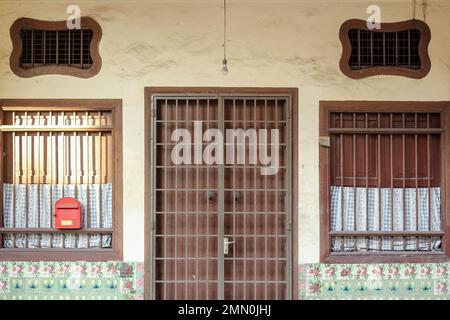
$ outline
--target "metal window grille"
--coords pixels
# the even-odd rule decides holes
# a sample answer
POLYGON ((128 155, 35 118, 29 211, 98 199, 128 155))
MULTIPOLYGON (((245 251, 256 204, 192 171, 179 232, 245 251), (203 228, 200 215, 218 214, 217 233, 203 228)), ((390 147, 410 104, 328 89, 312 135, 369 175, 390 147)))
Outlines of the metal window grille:
POLYGON ((428 252, 442 250, 441 208, 440 203, 441 169, 441 142, 442 126, 440 113, 421 113, 331 112, 328 132, 330 136, 330 208, 331 218, 330 233, 333 253, 381 251, 428 252))
POLYGON ((349 66, 354 70, 359 70, 374 67, 398 67, 416 70, 420 69, 422 65, 419 53, 419 44, 421 35, 419 30, 413 29, 395 32, 381 32, 356 29, 351 29, 348 34, 351 45, 351 54, 349 62, 349 66))
MULTIPOLYGON (((154 247, 153 294, 156 299, 288 299, 291 294, 291 169, 291 148, 289 142, 291 138, 290 98, 273 96, 161 96, 153 97, 153 168, 156 179, 153 183, 154 247), (278 174, 269 176, 260 175, 261 164, 221 164, 174 165, 170 157, 174 142, 170 141, 173 129, 186 128, 193 136, 195 119, 203 122, 203 130, 214 128, 223 130, 233 128, 280 129, 280 168, 278 174), (227 253, 224 245, 230 249, 227 253), (227 246, 227 241, 233 242, 227 246)), ((249 155, 249 144, 246 148, 246 160, 249 155)))
POLYGON ((33 111, 15 110, 10 106, 7 111, 3 111, 0 132, 3 143, 3 208, 0 223, 0 239, 2 248, 15 249, 87 249, 112 248, 112 241, 114 234, 113 226, 112 159, 113 133, 112 111, 51 111, 47 110, 33 111), (82 230, 58 230, 54 228, 54 208, 56 200, 64 196, 77 198, 82 203, 82 230))
POLYGON ((93 35, 93 31, 89 29, 61 30, 47 30, 21 29, 22 53, 20 60, 22 68, 31 68, 50 65, 59 66, 67 66, 82 69, 89 69, 93 63, 90 51, 90 46, 93 35))

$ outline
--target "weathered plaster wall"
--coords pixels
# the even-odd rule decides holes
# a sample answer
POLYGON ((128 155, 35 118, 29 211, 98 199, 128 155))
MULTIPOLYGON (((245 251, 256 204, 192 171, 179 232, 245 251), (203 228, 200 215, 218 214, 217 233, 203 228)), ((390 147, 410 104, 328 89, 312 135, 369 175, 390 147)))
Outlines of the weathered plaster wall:
MULTIPOLYGON (((450 100, 450 0, 429 0, 427 20, 432 32, 430 51, 433 69, 425 79, 415 80, 397 77, 377 77, 356 81, 345 77, 338 68, 341 49, 338 34, 340 24, 350 18, 366 18, 366 7, 374 1, 300 0, 283 1, 257 0, 229 1, 229 36, 228 47, 230 72, 226 77, 220 73, 222 54, 222 1, 4 1, 0 2, 0 98, 122 98, 124 104, 124 260, 144 261, 144 152, 143 122, 144 108, 144 86, 244 86, 267 87, 298 87, 300 95, 299 146, 300 201, 299 216, 299 263, 313 263, 319 261, 319 187, 318 156, 319 100, 346 100, 350 99, 373 100, 450 100), (101 44, 103 68, 97 76, 88 80, 58 76, 43 76, 30 79, 17 78, 9 69, 9 58, 11 47, 9 28, 16 18, 23 17, 53 20, 66 19, 65 7, 74 3, 80 5, 83 15, 93 16, 102 26, 104 35, 101 44)), ((412 17, 411 0, 385 0, 376 2, 382 7, 382 18, 385 22, 406 20, 412 17)), ((418 9, 418 17, 423 17, 418 9)))

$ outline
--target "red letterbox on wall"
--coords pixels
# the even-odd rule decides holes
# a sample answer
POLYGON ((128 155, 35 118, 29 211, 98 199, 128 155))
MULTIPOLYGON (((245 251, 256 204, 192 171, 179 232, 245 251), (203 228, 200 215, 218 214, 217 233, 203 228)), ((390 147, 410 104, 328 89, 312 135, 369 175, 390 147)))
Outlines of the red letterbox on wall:
POLYGON ((55 224, 56 229, 81 229, 81 206, 80 202, 73 198, 66 197, 57 201, 55 205, 55 217, 56 215, 55 224))

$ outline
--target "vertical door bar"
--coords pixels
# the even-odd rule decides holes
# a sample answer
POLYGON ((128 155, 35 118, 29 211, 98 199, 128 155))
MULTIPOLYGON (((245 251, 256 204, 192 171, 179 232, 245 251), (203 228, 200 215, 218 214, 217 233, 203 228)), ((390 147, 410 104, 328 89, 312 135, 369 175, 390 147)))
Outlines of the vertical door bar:
MULTIPOLYGON (((257 226, 257 193, 257 186, 256 182, 257 174, 257 159, 253 171, 253 199, 254 203, 253 204, 254 208, 253 213, 253 224, 254 222, 253 229, 254 237, 253 241, 254 249, 254 269, 253 267, 254 275, 254 286, 253 299, 256 300, 257 298, 256 294, 257 290, 257 271, 256 273, 257 267, 257 226)), ((254 99, 253 114, 254 124, 254 129, 257 130, 257 125, 256 121, 257 109, 256 107, 257 103, 257 99, 254 99)), ((256 146, 250 146, 249 151, 249 156, 252 148, 256 148, 256 146)), ((256 141, 252 142, 256 144, 256 141)))
MULTIPOLYGON (((233 200, 233 211, 232 216, 233 214, 233 240, 236 241, 236 166, 232 165, 233 171, 233 188, 232 186, 233 194, 232 192, 233 200)), ((233 282, 232 280, 233 286, 233 300, 237 299, 236 298, 236 247, 234 247, 233 252, 233 282)), ((233 129, 234 131, 236 127, 236 101, 237 100, 233 99, 233 115, 232 119, 233 129)))
POLYGON ((150 248, 151 264, 151 283, 152 283, 150 295, 152 299, 156 299, 156 239, 157 241, 156 232, 156 220, 157 216, 156 207, 156 194, 157 196, 156 187, 157 187, 156 182, 157 164, 156 160, 157 144, 156 136, 157 128, 156 116, 157 106, 157 99, 153 97, 151 100, 151 123, 150 140, 152 151, 151 157, 152 173, 152 193, 151 198, 152 214, 151 239, 152 239, 150 248))
MULTIPOLYGON (((185 164, 185 184, 184 188, 185 188, 184 192, 185 198, 185 299, 192 299, 192 297, 189 297, 189 293, 188 289, 189 283, 188 279, 190 278, 188 274, 188 264, 192 263, 190 253, 188 249, 189 245, 188 228, 189 224, 188 196, 188 191, 189 187, 188 180, 189 173, 188 164, 185 164)), ((190 100, 186 99, 185 112, 185 116, 183 119, 186 128, 187 126, 187 120, 189 112, 189 104, 190 100)))
MULTIPOLYGON (((243 283, 244 291, 243 300, 247 299, 247 294, 246 290, 247 282, 247 258, 246 260, 247 252, 247 225, 246 221, 247 205, 247 189, 246 187, 247 183, 246 179, 247 173, 247 166, 244 162, 243 167, 243 192, 244 196, 243 223, 243 230, 244 248, 243 259, 244 267, 244 276, 243 283)), ((245 97, 243 100, 243 128, 245 132, 247 128, 246 121, 246 109, 247 105, 245 97)), ((235 121, 237 119, 232 119, 235 121)), ((241 146, 237 147, 240 148, 241 146)))
MULTIPOLYGON (((220 163, 218 168, 219 172, 218 183, 219 194, 218 195, 218 236, 218 299, 223 301, 224 297, 224 164, 220 163)), ((218 110, 219 112, 219 130, 224 133, 224 98, 220 96, 218 100, 219 102, 218 110)))
MULTIPOLYGON (((164 199, 165 203, 164 212, 164 253, 164 300, 167 300, 167 238, 168 233, 167 230, 168 225, 167 222, 167 190, 164 190, 164 199)), ((175 224, 177 224, 178 212, 178 167, 174 166, 175 174, 175 213, 175 224)), ((178 230, 175 230, 173 236, 174 247, 173 262, 175 265, 175 270, 179 269, 178 268, 178 230)), ((170 161, 168 165, 169 158, 167 150, 170 142, 168 144, 166 136, 165 145, 164 170, 168 170, 170 161)), ((176 100, 175 109, 175 130, 178 130, 178 100, 176 100)), ((174 291, 175 299, 177 299, 178 289, 178 278, 175 278, 174 285, 174 291)), ((167 113, 167 99, 164 100, 164 105, 166 109, 166 115, 167 113)), ((165 124, 167 128, 167 118, 165 124)), ((169 189, 166 184, 165 188, 169 189)))
MULTIPOLYGON (((195 203, 196 235, 196 245, 195 243, 196 250, 196 254, 195 275, 196 273, 195 282, 195 298, 197 301, 199 297, 198 293, 199 289, 199 262, 198 264, 199 258, 199 164, 196 164, 195 169, 196 178, 195 185, 195 203)), ((199 103, 201 102, 197 98, 196 111, 194 120, 199 121, 199 103)), ((200 144, 199 148, 202 150, 202 146, 200 144)))
POLYGON ((286 102, 285 111, 285 115, 287 112, 286 121, 286 137, 285 141, 287 153, 287 161, 285 156, 284 165, 286 167, 285 180, 286 197, 285 198, 286 205, 285 205, 287 225, 287 235, 286 239, 287 243, 286 247, 287 249, 285 254, 286 260, 286 272, 285 279, 287 283, 286 288, 287 293, 286 295, 286 299, 292 299, 292 256, 293 246, 292 241, 298 241, 298 239, 293 239, 292 235, 293 231, 292 202, 292 178, 293 174, 292 169, 292 151, 291 147, 292 145, 291 141, 292 137, 292 101, 289 97, 286 102))
MULTIPOLYGON (((278 238, 279 236, 277 227, 275 227, 275 300, 279 299, 279 254, 278 245, 279 247, 278 238)), ((275 177, 275 216, 277 220, 279 218, 278 195, 278 188, 279 184, 278 177, 278 173, 275 177)), ((275 128, 278 128, 279 125, 278 120, 278 101, 279 100, 275 99, 275 128)))
MULTIPOLYGON (((264 299, 268 300, 268 248, 267 250, 268 242, 268 216, 267 212, 268 208, 268 204, 267 183, 267 174, 264 177, 264 231, 266 236, 264 238, 264 276, 266 280, 264 286, 264 299)), ((264 104, 264 128, 267 133, 267 123, 269 118, 267 110, 267 99, 265 99, 264 104)), ((268 147, 266 140, 266 151, 268 147)))
MULTIPOLYGON (((206 259, 206 298, 208 301, 209 297, 209 270, 210 258, 209 253, 210 248, 209 244, 210 240, 210 224, 209 213, 210 215, 209 206, 209 201, 206 201, 206 219, 207 223, 206 232, 206 252, 207 250, 206 259)), ((207 99, 206 109, 207 129, 211 128, 210 127, 210 120, 209 118, 210 114, 209 109, 210 111, 210 99, 207 99)), ((206 195, 210 194, 209 193, 209 166, 205 166, 206 172, 206 195)))

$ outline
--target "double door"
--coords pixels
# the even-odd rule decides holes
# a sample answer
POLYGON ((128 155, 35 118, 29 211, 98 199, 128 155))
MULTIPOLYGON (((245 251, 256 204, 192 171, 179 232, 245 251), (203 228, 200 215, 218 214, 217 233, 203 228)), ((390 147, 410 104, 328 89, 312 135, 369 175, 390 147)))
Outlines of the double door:
POLYGON ((153 173, 152 202, 152 296, 156 299, 291 299, 292 238, 291 181, 291 100, 288 96, 196 95, 154 95, 152 99, 152 167, 153 173))

